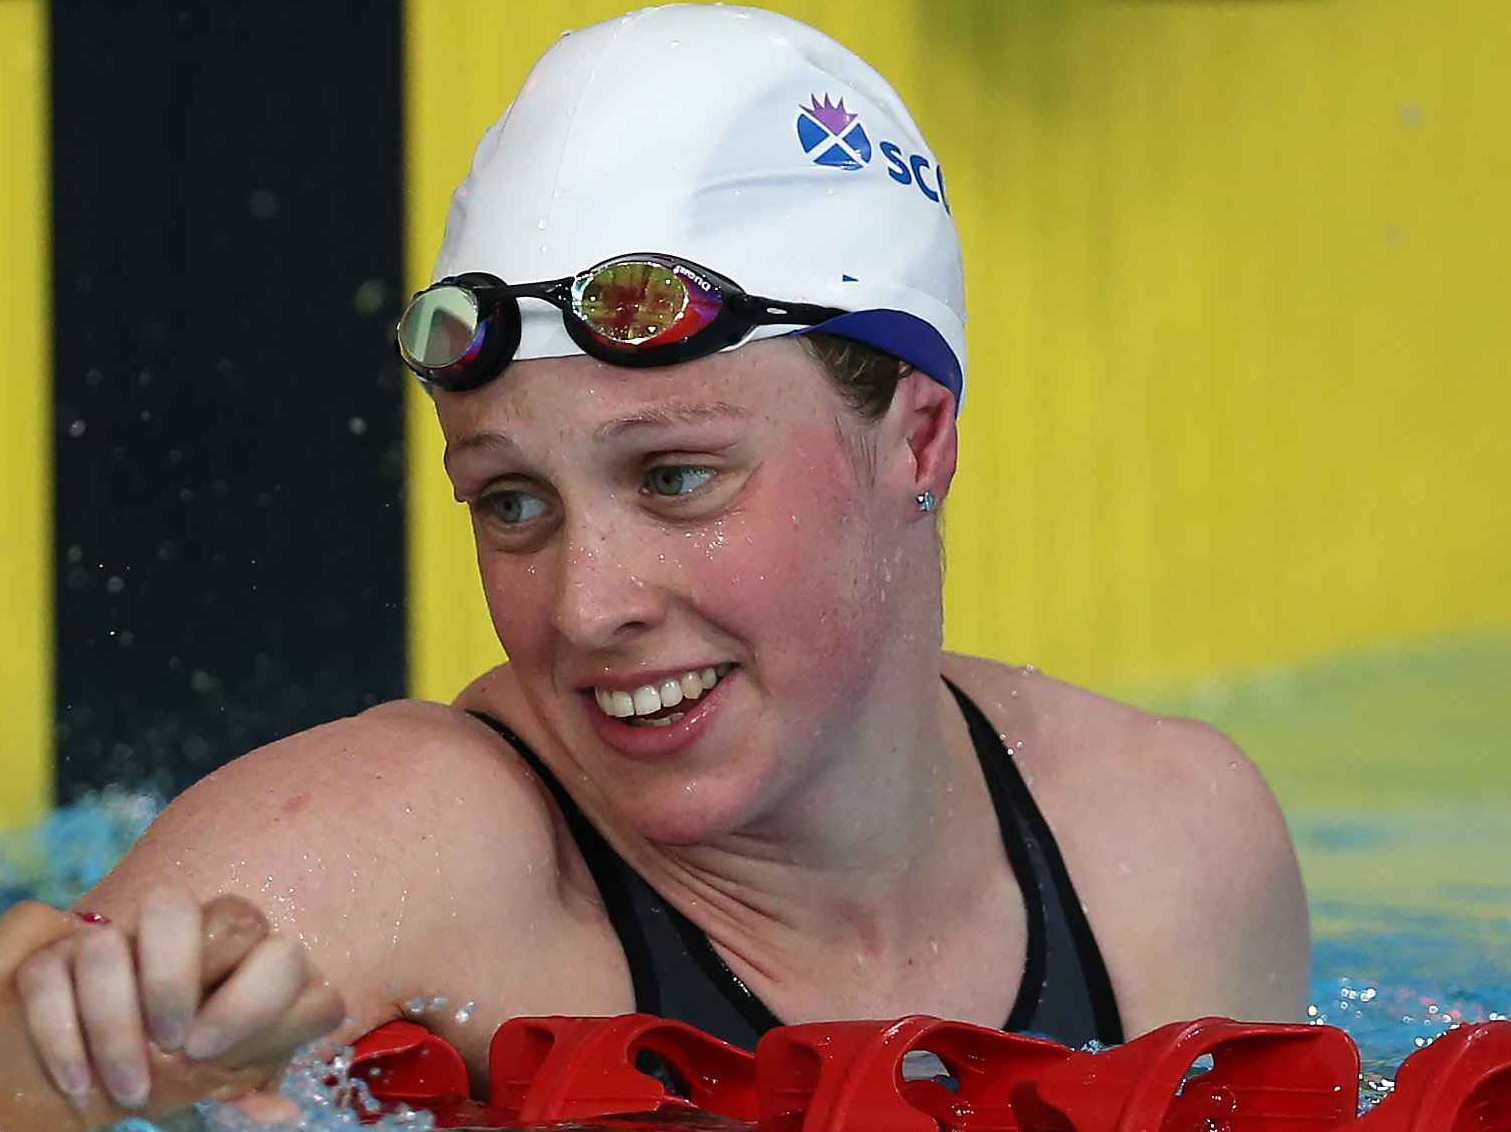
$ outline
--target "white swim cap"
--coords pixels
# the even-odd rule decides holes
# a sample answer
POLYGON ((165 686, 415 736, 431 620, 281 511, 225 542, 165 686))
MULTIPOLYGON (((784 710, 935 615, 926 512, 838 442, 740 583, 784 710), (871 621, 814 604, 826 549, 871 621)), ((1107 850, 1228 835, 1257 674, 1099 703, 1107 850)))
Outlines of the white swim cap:
MULTIPOLYGON (((435 278, 479 270, 516 284, 568 277, 618 255, 648 251, 678 256, 720 273, 754 295, 854 311, 812 328, 865 342, 915 365, 962 397, 965 356, 963 281, 959 247, 941 170, 901 99, 878 73, 856 55, 804 23, 765 10, 717 5, 678 4, 645 10, 566 35, 538 61, 512 105, 480 141, 469 173, 453 197, 435 278)), ((564 330, 561 312, 539 300, 523 299, 519 360, 580 354, 564 330)), ((791 333, 793 327, 766 326, 751 338, 791 333)))

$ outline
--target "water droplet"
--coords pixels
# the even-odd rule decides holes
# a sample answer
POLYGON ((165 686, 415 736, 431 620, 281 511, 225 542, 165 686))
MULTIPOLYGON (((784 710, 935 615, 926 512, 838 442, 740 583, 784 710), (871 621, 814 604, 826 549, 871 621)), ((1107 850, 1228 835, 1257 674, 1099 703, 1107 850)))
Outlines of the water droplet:
POLYGON ((249 213, 257 220, 266 221, 270 220, 277 215, 279 208, 277 197, 270 189, 262 188, 252 192, 248 200, 249 213))
POLYGON ((85 433, 87 428, 86 423, 83 419, 76 419, 70 423, 67 430, 68 434, 71 438, 81 438, 85 433))
POLYGON ((352 301, 354 310, 360 315, 371 315, 377 313, 382 308, 387 297, 387 287, 381 278, 370 278, 363 281, 354 292, 352 301))
POLYGON ((351 434, 358 436, 364 435, 367 431, 367 423, 364 418, 357 416, 352 416, 348 422, 348 429, 351 434))

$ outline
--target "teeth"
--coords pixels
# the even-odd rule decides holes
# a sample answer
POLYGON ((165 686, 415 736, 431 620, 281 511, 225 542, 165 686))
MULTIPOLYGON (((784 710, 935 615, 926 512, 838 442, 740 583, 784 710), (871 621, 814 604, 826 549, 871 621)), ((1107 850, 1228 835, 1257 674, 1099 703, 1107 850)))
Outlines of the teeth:
MULTIPOLYGON (((651 715, 666 708, 674 707, 685 701, 694 701, 713 688, 732 666, 724 664, 699 670, 689 670, 679 678, 665 680, 658 685, 646 684, 631 691, 595 689, 595 698, 600 708, 605 714, 622 719, 651 715)), ((655 726, 667 726, 683 717, 683 713, 677 713, 662 719, 644 721, 655 726)))

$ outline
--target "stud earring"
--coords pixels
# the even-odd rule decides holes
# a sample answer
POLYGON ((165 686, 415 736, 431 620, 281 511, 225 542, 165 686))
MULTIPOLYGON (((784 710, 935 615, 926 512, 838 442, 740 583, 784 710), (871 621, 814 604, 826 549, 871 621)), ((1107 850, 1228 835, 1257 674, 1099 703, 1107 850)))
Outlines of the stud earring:
POLYGON ((922 513, 929 513, 933 511, 935 507, 935 499, 931 491, 924 491, 916 496, 916 503, 918 511, 922 513))

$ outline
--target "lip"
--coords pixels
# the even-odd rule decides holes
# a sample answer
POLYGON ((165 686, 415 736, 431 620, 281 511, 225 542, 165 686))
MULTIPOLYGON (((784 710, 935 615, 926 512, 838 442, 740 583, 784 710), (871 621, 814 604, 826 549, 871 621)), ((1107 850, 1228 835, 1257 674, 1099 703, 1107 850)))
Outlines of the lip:
MULTIPOLYGON (((603 713, 596 703, 591 689, 582 693, 583 707, 596 734, 603 743, 618 753, 635 760, 653 762, 673 757, 695 743, 707 730, 722 708, 726 687, 740 672, 735 666, 710 690, 705 692, 686 712, 680 721, 665 727, 637 727, 603 713)), ((642 684, 651 683, 653 678, 648 675, 635 677, 642 684)), ((674 673, 656 679, 670 679, 674 673)))

